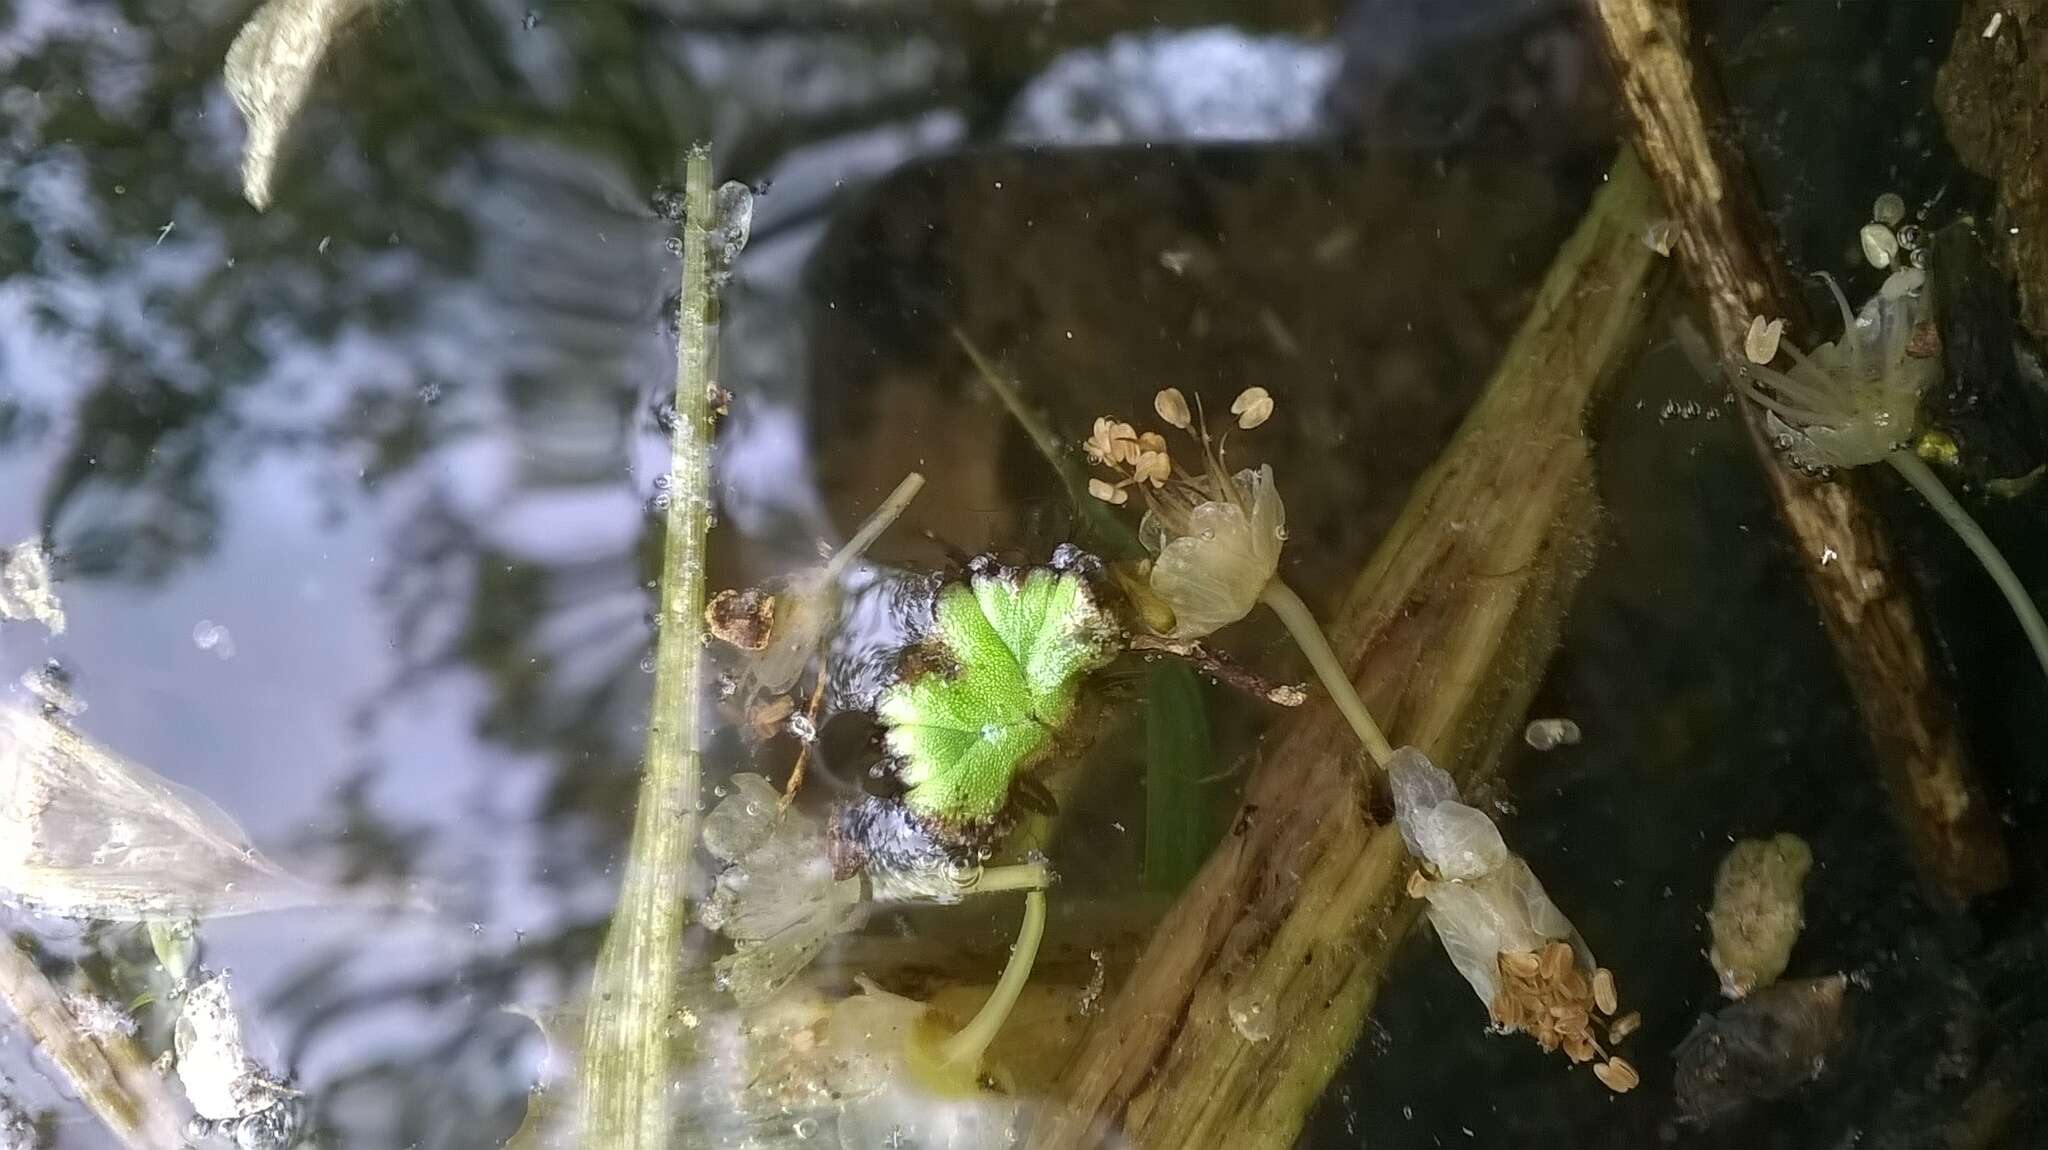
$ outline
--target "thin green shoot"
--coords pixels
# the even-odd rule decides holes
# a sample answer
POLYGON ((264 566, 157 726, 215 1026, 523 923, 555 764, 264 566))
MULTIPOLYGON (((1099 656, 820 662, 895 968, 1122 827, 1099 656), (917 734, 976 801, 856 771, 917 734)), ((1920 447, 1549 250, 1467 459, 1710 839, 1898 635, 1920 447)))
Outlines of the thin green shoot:
POLYGON ((1927 500, 1936 512, 1955 532, 1979 561, 2006 599, 2044 672, 2048 674, 2048 625, 2017 575, 1989 537, 1926 464, 1909 450, 1898 450, 1886 457, 1888 463, 1917 491, 1927 500))
POLYGON ((873 544, 901 515, 915 498, 925 483, 924 475, 914 471, 907 474, 882 504, 873 511, 852 539, 834 553, 823 570, 823 585, 832 588, 850 565, 867 551, 873 544))
POLYGON ((1262 591, 1261 599, 1280 619, 1304 654, 1340 712, 1355 732, 1376 764, 1383 769, 1393 756, 1394 749, 1368 711, 1313 613, 1295 592, 1276 576, 1262 591))
POLYGON ((943 1068, 971 1073, 979 1066, 987 1048, 1001 1029, 1025 988, 1043 936, 1047 917, 1045 893, 1042 888, 1030 890, 1026 895, 1024 920, 1006 965, 989 998, 970 1022, 940 1045, 938 1061, 943 1068))

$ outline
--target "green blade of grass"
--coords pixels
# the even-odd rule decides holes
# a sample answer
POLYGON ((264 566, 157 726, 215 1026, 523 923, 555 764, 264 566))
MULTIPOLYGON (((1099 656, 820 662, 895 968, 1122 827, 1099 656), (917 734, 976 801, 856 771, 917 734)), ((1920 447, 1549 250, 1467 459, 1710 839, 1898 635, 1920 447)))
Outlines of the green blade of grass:
POLYGON ((1145 714, 1147 772, 1146 777, 1145 880, 1153 890, 1176 892, 1198 871, 1216 841, 1211 778, 1214 760, 1201 688, 1190 669, 1180 664, 1156 661, 1148 671, 1145 714))

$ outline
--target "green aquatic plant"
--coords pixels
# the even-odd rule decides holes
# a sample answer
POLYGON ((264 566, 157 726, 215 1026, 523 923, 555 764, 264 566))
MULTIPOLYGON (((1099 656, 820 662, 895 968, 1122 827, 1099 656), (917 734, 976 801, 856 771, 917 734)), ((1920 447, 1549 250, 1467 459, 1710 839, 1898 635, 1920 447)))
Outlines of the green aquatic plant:
POLYGON ((914 669, 882 693, 876 709, 910 810, 947 828, 964 829, 992 821, 1004 810, 1017 775, 1046 758, 1072 714, 1082 678, 1113 660, 1122 649, 1121 634, 1080 571, 1045 567, 1022 569, 989 564, 938 590, 930 635, 909 661, 914 669))
POLYGON ((1854 311, 1832 278, 1826 280, 1841 313, 1843 336, 1803 354, 1789 342, 1747 349, 1750 362, 1738 365, 1734 384, 1744 395, 1767 410, 1767 424, 1795 462, 1811 468, 1858 467, 1883 461, 1919 492, 1980 562, 2011 607, 2043 671, 2048 673, 2048 625, 2022 582, 1988 535, 1911 447, 1917 429, 1919 400, 1942 374, 1924 271, 1906 268, 1891 275, 1860 311, 1854 311), (1792 362, 1783 372, 1770 365, 1781 349, 1792 362))

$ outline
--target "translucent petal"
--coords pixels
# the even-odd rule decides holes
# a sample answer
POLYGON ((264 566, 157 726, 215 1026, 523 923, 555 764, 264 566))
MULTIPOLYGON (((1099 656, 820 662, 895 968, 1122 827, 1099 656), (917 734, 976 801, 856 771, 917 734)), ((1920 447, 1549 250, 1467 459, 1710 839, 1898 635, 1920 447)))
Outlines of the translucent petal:
POLYGON ((1455 786, 1449 775, 1433 764, 1415 747, 1401 748, 1387 766, 1395 801, 1396 821, 1412 854, 1431 865, 1443 878, 1476 880, 1507 863, 1510 854, 1496 827, 1484 813, 1457 800, 1455 786))
POLYGON ((776 826, 780 796, 766 778, 757 774, 743 773, 732 776, 728 784, 731 792, 705 817, 702 833, 703 846, 715 857, 726 862, 737 860, 764 844, 776 826))
POLYGON ((794 577, 777 594, 777 615, 767 645, 758 652, 748 653, 742 660, 747 673, 768 694, 784 694, 793 687, 837 621, 839 599, 836 584, 821 569, 794 577))
POLYGON ((1175 612, 1174 638, 1198 638, 1245 617, 1256 604, 1261 591, 1274 576, 1284 538, 1284 507, 1275 488, 1270 466, 1234 476, 1237 499, 1218 499, 1196 506, 1176 533, 1151 516, 1141 528, 1141 540, 1158 547, 1151 578, 1152 588, 1175 612))
POLYGON ((206 798, 115 755, 49 718, 0 704, 0 899, 62 917, 134 922, 156 917, 209 917, 334 902, 344 896, 289 875, 255 850, 237 824, 206 798))
POLYGON ((745 774, 733 778, 733 790, 706 819, 706 848, 731 862, 715 879, 711 895, 699 906, 698 920, 735 944, 735 952, 718 963, 719 978, 743 1004, 766 1000, 809 964, 832 936, 857 928, 866 914, 859 878, 835 878, 822 824, 798 811, 779 812, 776 794, 762 776, 745 774))
POLYGON ((847 1147, 910 1146, 956 1150, 989 1150, 1014 1145, 1020 1105, 1016 1099, 974 1088, 964 1093, 935 1090, 921 1083, 911 1064, 913 1044, 931 1040, 934 1023, 925 1004, 863 984, 863 991, 836 1004, 826 1028, 826 1044, 830 1054, 829 1084, 844 1102, 838 1124, 841 1144, 847 1147))
POLYGON ((1556 906, 1525 862, 1510 852, 1496 826, 1485 813, 1458 800, 1454 781, 1415 747, 1403 747, 1387 764, 1397 823, 1411 852, 1434 868, 1444 881, 1430 881, 1425 888, 1429 917, 1448 956, 1485 1004, 1494 1002, 1499 955, 1504 951, 1536 951, 1553 940, 1570 941, 1583 968, 1593 970, 1593 957, 1564 913, 1556 906))

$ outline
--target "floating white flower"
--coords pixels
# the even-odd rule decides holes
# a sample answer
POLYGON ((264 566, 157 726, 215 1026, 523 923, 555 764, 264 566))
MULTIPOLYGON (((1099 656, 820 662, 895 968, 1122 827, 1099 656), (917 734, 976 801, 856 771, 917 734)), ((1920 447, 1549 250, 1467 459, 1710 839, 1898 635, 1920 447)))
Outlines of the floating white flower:
MULTIPOLYGON (((1622 1093, 1636 1084, 1634 1068, 1623 1060, 1607 1058, 1595 1026, 1599 1016, 1613 1016, 1619 1008, 1612 973, 1599 967, 1576 929, 1547 894, 1527 863, 1509 850, 1493 821, 1483 812, 1460 801, 1453 779, 1414 747, 1402 747, 1386 763, 1399 829, 1409 850, 1424 866, 1411 883, 1410 894, 1427 900, 1429 918, 1448 956, 1488 1009, 1492 1022, 1504 1031, 1528 1032, 1545 1050, 1563 1050, 1575 1063, 1603 1058, 1595 1073, 1611 1089, 1622 1093)), ((1634 1024, 1619 1019, 1607 1026, 1607 1043, 1617 1043, 1634 1024)))
MULTIPOLYGON (((1212 440, 1198 413, 1192 430, 1178 421, 1187 403, 1176 389, 1168 389, 1155 396, 1155 410, 1172 425, 1188 430, 1200 449, 1202 465, 1197 472, 1175 467, 1166 459, 1164 439, 1107 418, 1098 419, 1084 449, 1090 460, 1123 476, 1116 484, 1091 478, 1089 493, 1115 506, 1125 502, 1131 487, 1143 492, 1149 509, 1140 527, 1140 540, 1156 559, 1133 577, 1120 575, 1140 624, 1154 635, 1187 644, 1241 619, 1262 601, 1276 613, 1301 648, 1336 705, 1375 762, 1384 765, 1394 750, 1364 705, 1310 608, 1276 574, 1286 537, 1285 513, 1270 466, 1231 472, 1224 462, 1224 444, 1212 440)), ((1239 394, 1231 406, 1241 429, 1253 429, 1270 420, 1276 404, 1265 388, 1252 387, 1239 394)))
POLYGON ((1933 337, 1931 301, 1926 298, 1924 273, 1916 268, 1895 272, 1857 313, 1832 279, 1826 280, 1842 317, 1843 335, 1802 354, 1790 341, 1745 349, 1751 363, 1741 364, 1734 378, 1740 390, 1771 413, 1770 425, 1799 464, 1815 467, 1855 467, 1884 460, 1913 437, 1920 398, 1941 376, 1941 361, 1933 337), (1779 350, 1791 357, 1791 368, 1783 372, 1767 365, 1779 350))
POLYGON ((1255 470, 1242 470, 1227 479, 1213 473, 1195 481, 1163 487, 1140 525, 1140 541, 1155 554, 1150 581, 1152 590, 1174 610, 1173 638, 1198 638, 1243 618, 1254 608, 1276 571, 1285 536, 1284 510, 1270 465, 1255 470))
MULTIPOLYGON (((1230 473, 1203 425, 1191 429, 1187 401, 1177 389, 1168 388, 1155 396, 1154 408, 1169 425, 1189 432, 1200 448, 1203 467, 1194 471, 1172 465, 1163 436, 1106 418, 1098 419, 1084 449, 1091 460, 1124 476, 1116 483, 1092 478, 1089 493, 1115 506, 1124 503, 1133 487, 1144 494, 1148 509, 1139 529, 1140 540, 1155 557, 1149 577, 1150 591, 1175 614, 1168 637, 1185 640, 1200 638, 1249 614, 1273 579, 1285 537, 1284 509, 1269 465, 1230 473)), ((1263 388, 1250 388, 1238 397, 1232 408, 1244 428, 1256 427, 1272 415, 1273 400, 1263 388)))

